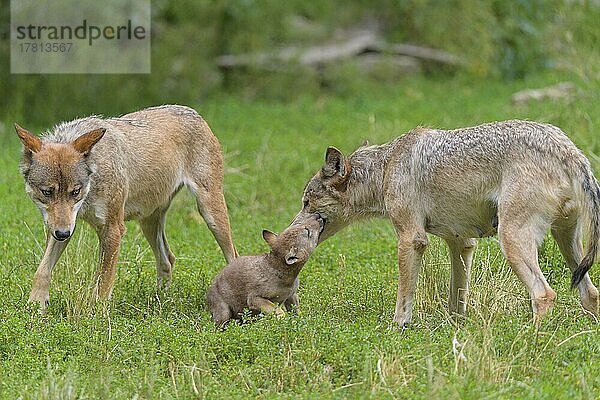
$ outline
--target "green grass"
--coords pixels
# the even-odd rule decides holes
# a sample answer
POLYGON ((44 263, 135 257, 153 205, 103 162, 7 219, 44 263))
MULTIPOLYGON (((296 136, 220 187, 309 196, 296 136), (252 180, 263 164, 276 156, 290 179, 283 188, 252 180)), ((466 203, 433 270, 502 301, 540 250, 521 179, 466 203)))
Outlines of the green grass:
MULTIPOLYGON (((20 147, 9 120, 0 125, 0 141, 4 149, 0 159, 2 250, 0 265, 0 395, 1 399, 150 398, 441 398, 480 399, 528 398, 537 399, 600 397, 600 332, 596 323, 583 317, 576 293, 568 289, 569 274, 554 242, 547 240, 539 253, 543 270, 559 296, 554 310, 537 331, 532 326, 527 293, 503 259, 495 239, 481 240, 474 260, 469 315, 455 325, 446 308, 449 273, 448 253, 439 239, 431 238, 418 287, 412 327, 402 334, 391 328, 396 286, 395 237, 389 222, 376 221, 355 226, 322 244, 300 274, 301 313, 278 320, 269 316, 242 326, 233 324, 221 333, 212 324, 203 299, 210 282, 224 264, 220 250, 194 208, 190 194, 178 194, 168 215, 167 234, 177 259, 172 290, 156 294, 154 260, 137 224, 128 222, 113 299, 109 305, 89 306, 89 297, 96 264, 97 241, 92 231, 82 223, 55 271, 51 287, 51 305, 43 317, 26 303, 33 273, 43 252, 44 232, 39 212, 26 196, 17 169, 20 147), (453 337, 463 345, 464 360, 452 352, 453 337)), ((510 96, 516 90, 556 83, 560 76, 539 75, 520 82, 470 81, 465 78, 411 78, 394 85, 356 87, 347 97, 306 97, 295 103, 249 102, 226 96, 195 106, 212 127, 226 151, 226 193, 236 245, 241 254, 261 253, 268 249, 259 232, 264 228, 281 231, 298 211, 304 183, 320 167, 328 144, 350 153, 367 137, 373 144, 387 141, 417 125, 451 128, 516 117, 550 122, 561 126, 589 156, 596 172, 600 171, 600 108, 597 88, 576 80, 580 90, 572 101, 546 101, 518 107, 511 105, 510 96)), ((599 281, 598 269, 592 269, 592 280, 599 281)))

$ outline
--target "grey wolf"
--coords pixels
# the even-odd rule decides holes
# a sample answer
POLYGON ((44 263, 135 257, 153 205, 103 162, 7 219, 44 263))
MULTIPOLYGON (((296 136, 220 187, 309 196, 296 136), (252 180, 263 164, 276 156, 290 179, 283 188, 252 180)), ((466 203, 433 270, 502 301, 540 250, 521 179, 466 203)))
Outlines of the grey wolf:
POLYGON ((207 302, 213 318, 217 325, 222 325, 231 319, 239 319, 242 312, 247 308, 255 315, 259 313, 275 313, 278 317, 284 314, 284 310, 275 303, 283 304, 288 311, 299 306, 299 300, 296 292, 299 284, 298 275, 301 269, 317 246, 319 237, 324 225, 323 220, 318 214, 311 214, 301 220, 299 219, 279 235, 263 230, 263 237, 272 250, 267 254, 249 256, 240 256, 227 265, 217 276, 207 292, 207 302))
POLYGON ((223 161, 219 143, 206 122, 191 108, 175 105, 167 105, 145 109, 115 118, 89 117, 59 124, 41 139, 16 124, 16 131, 24 146, 20 168, 25 180, 26 191, 41 212, 48 231, 45 251, 35 275, 29 300, 40 304, 42 309, 48 306, 51 274, 54 267, 73 234, 77 219, 83 219, 96 230, 100 244, 100 266, 97 274, 95 297, 106 299, 111 297, 121 239, 125 232, 124 220, 137 220, 155 255, 158 287, 169 288, 175 258, 169 248, 165 234, 165 216, 172 199, 182 186, 187 186, 195 196, 199 210, 222 250, 227 261, 232 261, 237 255, 232 239, 227 209, 223 195, 223 161))
POLYGON ((307 213, 320 213, 327 222, 320 240, 324 240, 355 221, 366 218, 381 217, 390 219, 398 236, 397 250, 399 278, 394 321, 402 328, 411 321, 413 300, 422 257, 428 242, 427 232, 443 238, 449 247, 452 263, 449 300, 451 312, 464 314, 466 310, 470 271, 477 238, 498 235, 502 252, 518 277, 526 286, 530 296, 534 320, 537 324, 555 302, 556 293, 548 284, 539 266, 537 249, 549 228, 572 272, 572 285, 578 287, 582 306, 587 313, 598 316, 598 291, 587 274, 597 255, 600 236, 600 189, 587 159, 558 127, 546 124, 514 120, 447 131, 443 130, 418 128, 386 144, 361 147, 347 157, 333 147, 327 148, 325 164, 307 184, 303 196, 303 207, 296 218, 302 218, 307 213), (585 232, 589 242, 584 256, 581 239, 585 232))

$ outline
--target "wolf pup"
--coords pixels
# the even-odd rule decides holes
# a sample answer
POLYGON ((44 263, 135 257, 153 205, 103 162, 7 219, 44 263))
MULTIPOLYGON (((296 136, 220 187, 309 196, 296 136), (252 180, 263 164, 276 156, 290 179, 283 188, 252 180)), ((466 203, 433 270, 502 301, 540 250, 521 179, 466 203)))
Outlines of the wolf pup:
POLYGON ((583 309, 594 316, 598 316, 598 292, 587 273, 597 256, 600 236, 600 189, 588 161, 560 129, 551 125, 513 120, 448 131, 418 128, 384 145, 363 146, 347 157, 333 147, 327 148, 325 164, 308 183, 303 193, 303 207, 297 218, 309 213, 319 212, 326 221, 320 240, 324 240, 351 223, 363 218, 382 217, 390 219, 398 236, 397 246, 399 278, 394 322, 403 327, 411 321, 413 299, 422 257, 428 243, 427 232, 443 238, 449 247, 452 268, 450 284, 449 307, 451 311, 462 314, 466 311, 470 271, 477 238, 498 234, 502 252, 530 294, 534 320, 537 324, 554 303, 557 294, 548 284, 539 266, 537 249, 549 228, 572 272, 572 285, 578 287, 583 309), (585 231, 589 241, 585 255, 582 248, 582 236, 585 231))
POLYGON ((24 146, 20 168, 25 180, 26 191, 40 210, 48 230, 46 249, 34 277, 30 301, 39 303, 43 311, 49 302, 49 286, 52 270, 73 234, 78 217, 95 227, 100 243, 100 266, 97 274, 95 297, 110 298, 113 287, 121 239, 125 231, 124 220, 137 219, 155 255, 158 287, 169 288, 175 258, 169 248, 164 231, 166 213, 171 201, 180 188, 185 185, 194 193, 200 212, 229 262, 237 256, 230 232, 230 225, 222 188, 223 174, 223 162, 219 143, 204 120, 191 108, 175 105, 167 105, 145 109, 116 118, 89 117, 59 124, 46 136, 39 138, 17 125, 16 131, 24 146))
POLYGON ((238 319, 240 314, 246 307, 254 314, 275 312, 278 317, 284 315, 284 310, 274 303, 282 303, 289 312, 293 306, 298 307, 299 301, 296 292, 299 284, 298 275, 301 269, 306 262, 318 243, 319 237, 324 225, 323 219, 317 214, 311 214, 302 219, 298 219, 278 236, 270 231, 264 230, 263 237, 272 250, 264 255, 238 257, 221 271, 207 292, 207 302, 213 318, 217 325, 222 325, 233 318, 238 319))

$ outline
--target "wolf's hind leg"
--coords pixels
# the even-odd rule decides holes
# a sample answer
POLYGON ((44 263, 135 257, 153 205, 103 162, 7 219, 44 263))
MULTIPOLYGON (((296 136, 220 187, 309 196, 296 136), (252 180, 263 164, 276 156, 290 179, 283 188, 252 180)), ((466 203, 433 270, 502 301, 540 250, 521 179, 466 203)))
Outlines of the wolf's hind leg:
POLYGON ((269 300, 261 297, 253 297, 248 299, 247 304, 251 310, 260 312, 264 314, 274 313, 278 319, 285 315, 285 311, 282 307, 275 304, 269 300))
MULTIPOLYGON (((583 257, 583 252, 580 227, 576 224, 577 218, 571 218, 567 219, 561 219, 554 222, 551 231, 567 264, 571 271, 577 268, 583 257)), ((599 294, 598 290, 593 284, 588 274, 586 274, 578 286, 581 304, 585 311, 598 318, 598 300, 599 294)))
POLYGON ((233 317, 231 310, 229 306, 226 302, 220 300, 210 305, 210 311, 214 321, 217 326, 222 327, 233 317))
POLYGON ((449 248, 451 259, 451 274, 449 298, 449 309, 451 313, 457 313, 463 315, 466 313, 468 298, 470 273, 473 257, 477 243, 476 239, 471 238, 467 239, 459 238, 446 239, 449 248))
POLYGON ((556 293, 548 284, 538 264, 537 242, 535 227, 530 224, 523 223, 523 220, 514 216, 505 216, 505 218, 500 217, 498 233, 500 243, 503 253, 513 270, 525 285, 529 293, 531 300, 534 321, 537 325, 542 318, 552 307, 556 298, 556 293))
POLYGON ((299 309, 299 299, 297 293, 293 293, 289 298, 285 300, 284 304, 286 311, 290 312, 295 311, 297 312, 299 309))
POLYGON ((172 281, 172 272, 175 262, 175 257, 170 250, 165 234, 166 209, 157 209, 152 215, 140 221, 140 225, 145 236, 153 251, 155 257, 157 274, 157 289, 168 289, 172 281))
POLYGON ((204 184, 199 180, 189 187, 196 197, 198 209, 221 249, 228 263, 235 259, 238 255, 233 243, 228 212, 224 197, 221 183, 215 181, 204 184))
POLYGON ((53 236, 48 232, 46 248, 41 261, 33 279, 32 290, 30 294, 29 301, 32 302, 39 303, 41 312, 49 305, 49 287, 52 271, 67 245, 70 240, 70 238, 63 241, 58 241, 52 237, 53 236))

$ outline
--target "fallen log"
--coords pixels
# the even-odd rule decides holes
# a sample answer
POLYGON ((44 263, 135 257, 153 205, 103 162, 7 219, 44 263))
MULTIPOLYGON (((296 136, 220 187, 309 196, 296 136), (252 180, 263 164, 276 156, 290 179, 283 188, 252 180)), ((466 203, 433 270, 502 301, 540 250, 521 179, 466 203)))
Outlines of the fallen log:
POLYGON ((465 61, 454 55, 441 50, 409 44, 392 44, 385 46, 383 50, 397 55, 408 56, 421 60, 451 65, 464 65, 465 61))
POLYGON ((361 31, 351 35, 347 40, 325 45, 308 47, 307 48, 289 47, 273 52, 266 52, 250 54, 230 55, 222 55, 217 58, 217 65, 223 69, 228 69, 251 66, 269 69, 280 69, 291 63, 307 66, 316 67, 365 54, 376 53, 410 57, 416 60, 427 61, 452 65, 460 65, 464 62, 456 56, 441 50, 407 44, 388 44, 372 31, 361 31))
POLYGON ((264 66, 272 68, 282 64, 287 64, 295 62, 301 65, 314 66, 357 55, 372 47, 376 46, 378 40, 376 35, 371 32, 365 32, 359 35, 356 35, 348 40, 341 43, 306 48, 288 47, 275 52, 233 55, 224 55, 217 58, 217 65, 222 68, 228 69, 237 67, 252 66, 264 66))
POLYGON ((532 101, 539 101, 547 99, 557 99, 570 97, 575 88, 574 84, 571 82, 562 82, 556 85, 544 88, 523 90, 515 93, 512 96, 512 103, 518 105, 522 105, 532 101))

